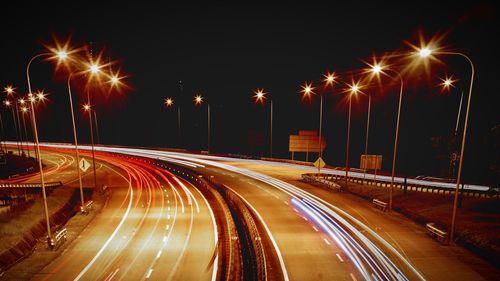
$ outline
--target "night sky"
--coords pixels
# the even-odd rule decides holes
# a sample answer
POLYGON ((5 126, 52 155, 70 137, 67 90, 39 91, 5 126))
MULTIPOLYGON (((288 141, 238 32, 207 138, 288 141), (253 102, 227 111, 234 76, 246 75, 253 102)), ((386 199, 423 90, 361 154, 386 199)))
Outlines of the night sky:
MULTIPOLYGON (((128 3, 124 1, 107 3, 87 1, 78 4, 47 1, 29 5, 20 1, 11 1, 3 6, 0 27, 2 38, 2 65, 0 79, 2 85, 13 84, 19 93, 27 93, 25 70, 28 60, 44 48, 42 43, 52 43, 52 36, 63 39, 71 35, 74 47, 90 43, 95 52, 103 51, 104 57, 118 61, 114 66, 130 76, 125 81, 130 87, 126 92, 109 94, 96 91, 93 97, 98 118, 100 143, 160 147, 178 147, 177 122, 177 106, 181 107, 182 147, 194 150, 205 150, 207 135, 207 103, 210 103, 212 128, 211 152, 238 153, 264 156, 268 155, 269 105, 256 105, 251 98, 256 88, 264 88, 274 102, 274 156, 290 158, 288 151, 288 135, 303 130, 318 130, 319 98, 315 97, 311 102, 301 102, 300 87, 306 81, 318 83, 327 70, 338 72, 342 81, 350 82, 351 76, 365 66, 361 60, 370 60, 372 54, 411 50, 405 41, 417 44, 419 31, 428 39, 436 34, 447 34, 443 41, 449 48, 469 54, 476 67, 476 73, 465 159, 464 176, 469 181, 499 184, 498 173, 491 172, 494 167, 499 170, 499 129, 493 130, 499 125, 498 70, 498 7, 492 2, 471 1, 451 4, 423 1, 406 4, 377 1, 362 3, 354 1, 261 3, 212 2, 200 3, 128 3), (193 96, 198 93, 204 95, 205 103, 200 108, 193 105, 193 96), (166 110, 162 100, 168 96, 175 98, 175 107, 166 110)), ((446 140, 454 131, 461 91, 467 94, 471 71, 466 61, 456 56, 441 57, 443 63, 432 64, 430 73, 420 72, 406 75, 398 157, 398 174, 445 176, 449 162, 446 156, 446 140), (460 79, 449 93, 442 93, 437 85, 446 73, 460 79)), ((67 90, 63 73, 54 74, 54 65, 40 60, 31 67, 32 84, 35 89, 43 89, 49 92, 49 101, 37 111, 41 141, 71 142, 72 136, 67 90)), ((385 78, 382 87, 372 87, 365 90, 373 95, 369 154, 383 154, 383 169, 390 170, 397 103, 398 85, 385 78)), ((323 128, 328 144, 323 156, 328 164, 344 167, 347 120, 347 108, 342 92, 346 85, 342 82, 325 94, 323 128)), ((350 165, 359 167, 360 155, 364 150, 367 98, 353 100, 350 165)), ((77 116, 80 143, 89 143, 88 117, 80 109, 77 116)), ((3 108, 1 112, 7 138, 14 139, 11 113, 3 108)), ((79 107, 84 101, 84 92, 76 90, 79 107)))

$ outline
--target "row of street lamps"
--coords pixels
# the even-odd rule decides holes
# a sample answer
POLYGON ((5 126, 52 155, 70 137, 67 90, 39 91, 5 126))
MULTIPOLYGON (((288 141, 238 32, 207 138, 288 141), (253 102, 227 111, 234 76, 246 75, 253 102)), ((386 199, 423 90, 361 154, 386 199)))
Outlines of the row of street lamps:
MULTIPOLYGON (((346 151, 345 168, 345 186, 348 187, 349 166, 350 136, 351 115, 352 107, 352 97, 361 94, 368 97, 367 121, 366 125, 365 146, 365 157, 368 155, 368 145, 370 125, 371 103, 371 95, 363 93, 362 89, 367 87, 361 83, 366 80, 370 80, 376 77, 380 80, 382 75, 392 80, 399 79, 399 89, 396 122, 393 146, 393 154, 391 172, 391 183, 389 193, 389 210, 393 209, 393 195, 395 183, 394 180, 395 176, 402 104, 403 100, 404 81, 403 76, 400 72, 384 63, 387 58, 385 57, 378 61, 375 57, 372 64, 366 63, 369 67, 362 72, 370 77, 364 77, 358 81, 351 80, 351 83, 346 83, 347 87, 344 92, 348 93, 348 110, 346 151)), ((426 44, 421 42, 420 46, 410 45, 413 49, 409 57, 415 59, 409 67, 415 67, 414 63, 422 62, 427 66, 430 60, 437 60, 437 56, 444 55, 455 55, 466 59, 471 68, 471 76, 466 110, 464 130, 462 136, 458 171, 457 175, 452 217, 451 222, 450 239, 453 240, 456 216, 459 188, 461 181, 463 162, 463 158, 465 147, 474 75, 474 67, 470 58, 463 53, 447 51, 441 49, 435 45, 438 42, 430 42, 426 44)), ((301 87, 302 99, 309 98, 313 95, 319 95, 320 99, 319 118, 319 158, 322 159, 322 134, 323 112, 323 98, 325 90, 338 82, 338 78, 335 73, 328 73, 324 75, 322 91, 317 94, 312 83, 306 83, 301 87)), ((269 153, 271 158, 273 155, 272 143, 273 137, 273 102, 270 98, 270 126, 269 153)), ((254 93, 253 97, 256 103, 265 103, 267 93, 259 87, 254 93)), ((453 76, 445 77, 440 85, 445 89, 452 87, 454 81, 453 76)), ((210 146, 210 111, 208 106, 208 151, 210 146)), ((463 95, 462 96, 455 131, 455 135, 457 134, 463 95)), ((173 104, 173 99, 169 97, 165 99, 165 104, 170 108, 173 104)), ((195 96, 195 105, 200 105, 203 100, 201 96, 195 96)), ((180 107, 178 119, 180 131, 180 107)), ((318 173, 321 173, 321 165, 318 165, 318 173)), ((366 177, 366 166, 364 170, 366 177)), ((367 162, 365 158, 365 167, 367 162)))
MULTIPOLYGON (((100 63, 100 56, 96 59, 91 58, 87 61, 76 56, 83 49, 70 49, 68 41, 63 46, 56 42, 56 48, 49 47, 49 51, 35 55, 29 61, 26 68, 26 75, 28 87, 28 97, 30 101, 31 109, 31 119, 38 162, 39 170, 44 206, 48 241, 50 246, 52 239, 52 234, 50 228, 50 222, 48 210, 42 161, 40 154, 39 140, 38 133, 35 110, 35 105, 36 101, 42 101, 45 97, 42 91, 34 95, 32 91, 30 76, 30 66, 37 58, 47 58, 50 60, 55 60, 57 63, 56 69, 62 64, 68 68, 69 72, 67 80, 68 98, 70 107, 77 164, 76 168, 78 176, 81 204, 81 211, 86 213, 83 193, 82 180, 79 164, 80 160, 77 131, 75 122, 71 86, 72 78, 79 76, 87 76, 88 80, 85 87, 87 87, 95 80, 101 84, 100 78, 103 76, 107 79, 106 83, 110 84, 111 89, 123 86, 123 82, 121 80, 125 77, 119 76, 119 72, 113 73, 106 73, 101 69, 105 66, 100 63)), ((91 113, 90 98, 88 98, 88 104, 84 105, 84 109, 89 112, 90 124, 92 124, 91 113)), ((95 157, 93 153, 94 169, 94 188, 96 188, 95 157)), ((7 87, 6 92, 8 95, 13 93, 12 87, 7 87)), ((9 107, 12 102, 10 100, 5 100, 4 104, 9 107)), ((22 99, 18 101, 23 105, 22 99)), ((22 109, 24 113, 28 109, 22 109)), ((94 151, 92 142, 92 153, 94 151)), ((13 102, 17 106, 17 101, 13 102)))

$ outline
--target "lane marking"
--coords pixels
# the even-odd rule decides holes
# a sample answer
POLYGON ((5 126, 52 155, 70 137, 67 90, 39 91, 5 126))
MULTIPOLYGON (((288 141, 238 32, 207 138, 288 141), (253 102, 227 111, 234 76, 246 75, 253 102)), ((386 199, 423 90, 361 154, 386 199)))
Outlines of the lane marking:
POLYGON ((340 261, 340 262, 344 262, 344 261, 341 256, 337 253, 336 255, 340 261))
POLYGON ((159 250, 159 251, 156 257, 157 259, 161 256, 162 252, 162 250, 159 250))
POLYGON ((119 268, 118 268, 109 275, 108 276, 105 280, 106 281, 111 281, 117 273, 119 270, 119 268))
POLYGON ((284 204, 288 205, 290 204, 286 201, 284 201, 284 204))
POLYGON ((154 269, 150 268, 146 276, 146 279, 149 279, 153 271, 153 270, 154 269))
POLYGON ((350 277, 351 277, 353 281, 357 281, 357 280, 352 272, 351 274, 350 272, 350 277))
POLYGON ((166 225, 165 229, 168 230, 169 230, 169 225, 166 225))
POLYGON ((167 237, 165 234, 163 237, 163 241, 162 239, 163 243, 166 243, 167 239, 167 237))
POLYGON ((317 232, 320 231, 314 226, 313 225, 313 229, 317 232))
POLYGON ((326 244, 331 245, 331 243, 325 238, 323 239, 326 244))
POLYGON ((130 194, 129 199, 129 203, 126 211, 120 222, 111 235, 98 252, 82 271, 81 271, 75 279, 75 281, 76 281, 80 280, 83 276, 90 268, 100 256, 108 246, 121 228, 127 218, 132 206, 133 196, 133 189, 131 181, 130 174, 129 175, 129 179, 117 172, 113 168, 109 167, 107 168, 109 168, 126 180, 129 184, 129 188, 130 194))

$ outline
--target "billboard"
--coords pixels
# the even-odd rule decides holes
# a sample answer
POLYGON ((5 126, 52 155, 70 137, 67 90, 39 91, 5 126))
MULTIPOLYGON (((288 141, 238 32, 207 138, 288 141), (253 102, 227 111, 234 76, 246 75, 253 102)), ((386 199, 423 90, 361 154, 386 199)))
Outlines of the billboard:
POLYGON ((382 159, 382 155, 368 155, 362 154, 361 157, 360 163, 360 167, 361 169, 372 170, 379 170, 381 169, 382 159))
POLYGON ((322 151, 326 148, 326 140, 322 135, 321 141, 321 145, 320 140, 317 131, 299 131, 298 135, 289 135, 289 152, 320 152, 320 145, 322 151))

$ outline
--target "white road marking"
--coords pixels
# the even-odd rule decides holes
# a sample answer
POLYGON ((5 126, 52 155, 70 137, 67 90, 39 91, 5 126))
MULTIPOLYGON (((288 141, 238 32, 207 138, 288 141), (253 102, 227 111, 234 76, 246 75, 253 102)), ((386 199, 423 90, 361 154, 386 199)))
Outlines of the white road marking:
POLYGON ((337 253, 336 255, 340 261, 340 262, 344 262, 344 261, 341 256, 337 253))
POLYGON ((314 226, 313 225, 313 229, 317 232, 320 231, 314 226))
POLYGON ((357 281, 357 280, 352 272, 351 274, 350 272, 350 275, 353 281, 357 281))
POLYGON ((156 258, 159 258, 161 256, 162 252, 162 250, 160 250, 157 255, 156 258))
POLYGON ((154 269, 150 268, 146 276, 146 279, 149 279, 153 271, 153 270, 154 269))
POLYGON ((325 238, 323 239, 326 244, 331 245, 331 243, 325 238))

